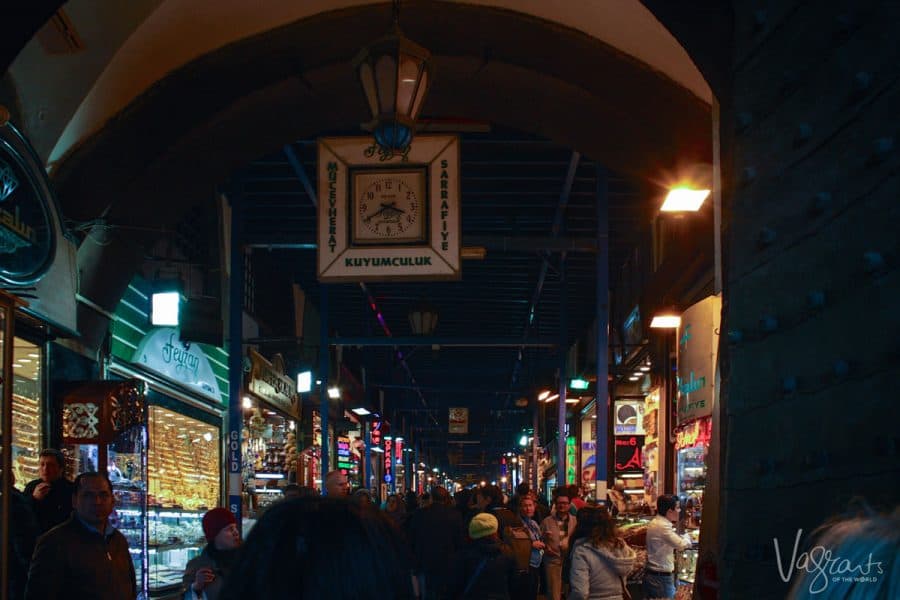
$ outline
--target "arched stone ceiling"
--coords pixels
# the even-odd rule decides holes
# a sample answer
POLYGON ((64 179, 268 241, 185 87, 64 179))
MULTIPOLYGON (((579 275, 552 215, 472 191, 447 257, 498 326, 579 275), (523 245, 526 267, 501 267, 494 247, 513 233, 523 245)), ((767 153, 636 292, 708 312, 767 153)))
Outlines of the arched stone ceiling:
MULTIPOLYGON (((230 170, 291 140, 324 132, 354 130, 367 111, 349 62, 361 46, 385 31, 385 5, 371 5, 323 13, 237 41, 205 54, 166 75, 65 157, 55 174, 67 214, 75 218, 92 218, 111 205, 110 218, 151 223, 171 214, 158 210, 161 202, 175 207, 203 198, 230 170)), ((583 33, 518 13, 460 3, 424 2, 405 7, 402 22, 409 36, 430 48, 436 58, 437 78, 424 108, 425 114, 484 120, 543 135, 606 163, 609 167, 654 181, 681 161, 709 160, 711 131, 709 106, 686 88, 648 66, 583 33)))
MULTIPOLYGON (((126 30, 110 37, 121 43, 112 53, 55 144, 49 158, 51 163, 59 159, 166 75, 192 61, 238 40, 263 33, 319 13, 372 4, 359 0, 270 0, 262 5, 239 0, 200 1, 196 0, 166 0, 159 2, 145 1, 130 4, 128 11, 118 9, 126 30)), ((635 0, 605 0, 590 2, 575 0, 548 2, 544 0, 477 0, 465 3, 453 0, 444 4, 490 6, 532 16, 582 33, 603 42, 666 76, 706 103, 711 101, 710 89, 682 47, 643 5, 635 0)), ((369 33, 373 37, 387 28, 387 6, 380 4, 384 17, 374 13, 369 33)), ((83 2, 76 0, 67 4, 67 10, 86 16, 83 2)), ((406 13, 419 10, 418 3, 403 8, 403 25, 407 26, 406 13)), ((465 32, 445 30, 446 35, 461 35, 465 32)))

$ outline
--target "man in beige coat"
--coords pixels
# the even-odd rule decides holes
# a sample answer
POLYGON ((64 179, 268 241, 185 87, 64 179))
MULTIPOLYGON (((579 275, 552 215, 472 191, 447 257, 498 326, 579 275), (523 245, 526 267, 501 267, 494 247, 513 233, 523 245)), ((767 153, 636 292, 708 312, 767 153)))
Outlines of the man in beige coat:
POLYGON ((555 497, 553 513, 544 519, 540 525, 546 546, 543 561, 547 586, 547 594, 548 600, 560 600, 562 596, 562 569, 565 557, 569 550, 569 542, 577 524, 576 516, 570 514, 570 497, 566 494, 561 492, 555 497))

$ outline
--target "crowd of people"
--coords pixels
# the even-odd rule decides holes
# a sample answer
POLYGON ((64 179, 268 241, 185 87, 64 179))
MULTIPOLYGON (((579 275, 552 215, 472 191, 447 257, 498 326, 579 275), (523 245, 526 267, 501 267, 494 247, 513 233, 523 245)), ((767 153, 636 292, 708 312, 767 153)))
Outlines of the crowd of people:
MULTIPOLYGON (((346 474, 333 470, 324 479, 324 497, 313 488, 291 484, 284 489, 284 499, 269 507, 243 541, 234 515, 224 507, 212 508, 201 519, 206 545, 186 566, 181 594, 184 600, 231 600, 255 598, 446 600, 536 600, 540 592, 547 600, 616 600, 632 598, 625 581, 635 567, 636 553, 620 536, 608 508, 584 503, 574 486, 555 489, 552 505, 545 505, 525 483, 509 499, 494 484, 459 491, 454 497, 438 485, 427 494, 392 495, 379 505, 367 489, 351 490, 346 474)), ((55 600, 65 598, 108 600, 135 599, 139 590, 127 540, 110 522, 115 502, 112 485, 105 473, 83 472, 72 483, 63 476, 64 457, 53 449, 40 454, 40 477, 10 499, 9 597, 18 600, 55 600)), ((647 560, 643 570, 642 598, 649 599, 675 597, 674 551, 688 547, 691 539, 677 534, 675 527, 681 507, 677 496, 659 496, 656 514, 646 529, 647 560)), ((838 548, 875 548, 879 557, 889 557, 881 585, 890 598, 898 545, 898 513, 888 517, 857 517, 825 527, 816 537, 838 548)), ((802 578, 815 573, 801 573, 791 595, 800 599, 813 588, 802 578)), ((832 593, 828 598, 855 598, 832 593)))

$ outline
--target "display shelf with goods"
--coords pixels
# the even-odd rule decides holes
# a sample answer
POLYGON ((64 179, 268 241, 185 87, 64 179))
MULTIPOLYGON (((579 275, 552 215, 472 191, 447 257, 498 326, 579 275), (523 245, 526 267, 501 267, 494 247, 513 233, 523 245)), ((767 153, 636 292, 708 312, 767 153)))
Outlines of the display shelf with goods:
POLYGON ((201 523, 204 512, 220 504, 220 430, 218 426, 187 416, 168 406, 150 406, 149 412, 150 447, 149 456, 149 506, 147 514, 148 528, 149 586, 151 592, 158 592, 181 584, 181 578, 188 561, 201 552, 205 543, 201 523))
POLYGON ((42 445, 41 416, 42 409, 41 394, 41 355, 39 347, 20 338, 14 338, 13 364, 12 425, 12 461, 15 486, 21 490, 30 481, 38 478, 39 454, 42 445))
POLYGON ((283 416, 278 412, 271 410, 248 398, 249 402, 245 407, 245 412, 242 447, 243 455, 243 476, 245 515, 251 519, 256 519, 271 505, 281 497, 281 492, 285 485, 297 481, 297 469, 299 458, 296 436, 296 422, 283 416))

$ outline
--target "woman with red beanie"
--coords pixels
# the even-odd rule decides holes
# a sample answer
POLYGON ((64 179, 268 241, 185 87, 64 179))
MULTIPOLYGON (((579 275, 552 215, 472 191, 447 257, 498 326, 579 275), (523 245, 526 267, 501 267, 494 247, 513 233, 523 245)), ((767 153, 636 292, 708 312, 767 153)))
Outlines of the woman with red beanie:
POLYGON ((185 587, 184 600, 217 600, 222 592, 225 578, 236 559, 241 540, 234 515, 225 508, 218 507, 207 512, 202 519, 202 527, 207 543, 201 554, 188 562, 183 579, 183 583, 185 587))

